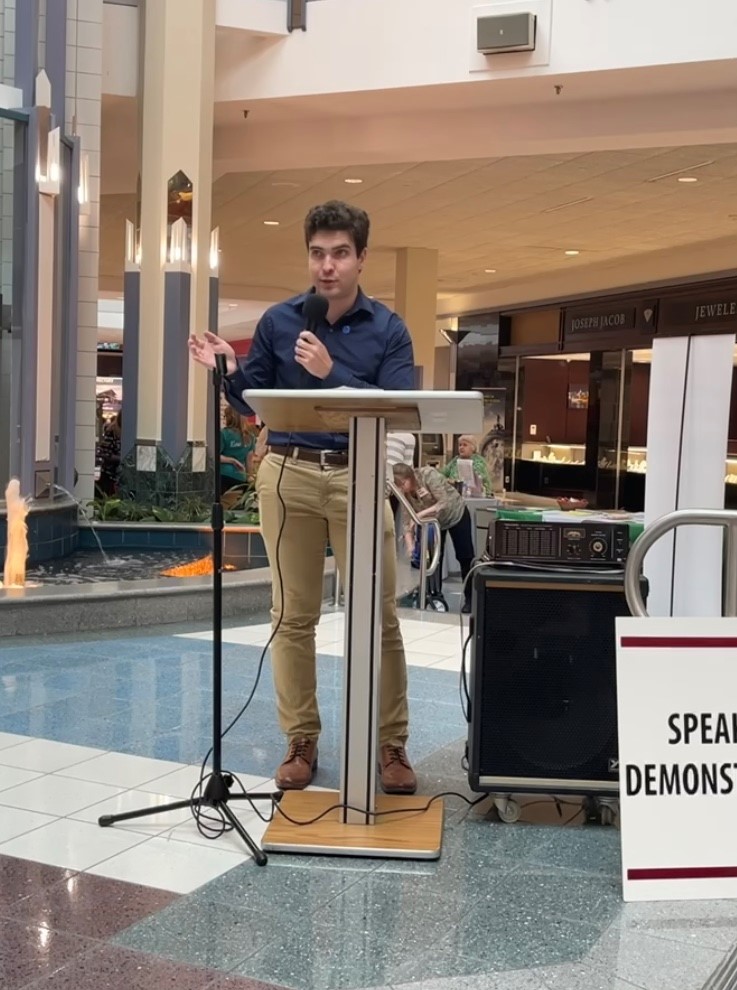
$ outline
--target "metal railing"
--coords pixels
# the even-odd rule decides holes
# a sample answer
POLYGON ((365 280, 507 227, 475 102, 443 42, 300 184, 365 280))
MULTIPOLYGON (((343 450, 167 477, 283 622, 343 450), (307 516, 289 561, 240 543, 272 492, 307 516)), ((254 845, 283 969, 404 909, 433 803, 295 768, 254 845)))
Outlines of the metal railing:
POLYGON ((633 616, 648 617, 640 589, 640 579, 646 554, 661 537, 683 525, 718 526, 724 531, 722 616, 737 617, 737 511, 710 509, 699 510, 683 509, 666 514, 647 527, 634 543, 630 551, 625 569, 624 586, 627 603, 633 616))
MULTIPOLYGON (((387 480, 387 485, 392 494, 396 497, 414 524, 420 527, 420 561, 419 606, 420 610, 424 611, 427 600, 427 581, 436 571, 440 561, 441 543, 441 532, 437 520, 421 520, 401 490, 395 486, 393 482, 387 480), (428 536, 430 529, 434 530, 435 537, 433 547, 432 557, 428 563, 428 536)), ((341 577, 336 563, 334 571, 333 596, 333 605, 339 605, 341 595, 341 577)))

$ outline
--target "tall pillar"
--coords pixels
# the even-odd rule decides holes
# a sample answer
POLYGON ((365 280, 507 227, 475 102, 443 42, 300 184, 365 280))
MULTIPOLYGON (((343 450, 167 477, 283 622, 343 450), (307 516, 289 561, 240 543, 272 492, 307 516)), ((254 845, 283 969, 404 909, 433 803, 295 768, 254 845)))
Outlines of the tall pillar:
POLYGON ((404 319, 412 336, 415 364, 422 368, 422 388, 433 389, 435 352, 437 341, 436 327, 438 260, 438 250, 421 248, 402 248, 397 251, 395 278, 395 309, 404 319))
MULTIPOLYGON (((645 524, 677 509, 724 509, 725 472, 735 336, 717 335, 656 339, 653 346, 648 412, 647 467, 645 501, 645 524)), ((646 556, 645 572, 650 584, 648 611, 653 616, 716 616, 721 614, 722 582, 722 535, 717 528, 688 526, 660 539, 646 556)))
POLYGON ((123 398, 123 419, 135 417, 135 447, 124 457, 122 484, 138 501, 169 505, 186 496, 209 494, 211 477, 206 465, 205 430, 207 412, 206 373, 190 365, 186 344, 188 334, 206 328, 208 315, 215 37, 215 0, 149 0, 144 4, 140 229, 139 233, 140 293, 138 377, 134 409, 123 398))
POLYGON ((99 224, 102 83, 103 0, 80 0, 68 5, 66 55, 67 86, 65 103, 66 131, 78 138, 84 160, 85 180, 84 203, 80 205, 77 260, 72 269, 76 273, 78 292, 76 323, 76 374, 75 449, 72 473, 76 470, 78 477, 75 493, 83 501, 94 496, 97 347, 98 342, 99 224))

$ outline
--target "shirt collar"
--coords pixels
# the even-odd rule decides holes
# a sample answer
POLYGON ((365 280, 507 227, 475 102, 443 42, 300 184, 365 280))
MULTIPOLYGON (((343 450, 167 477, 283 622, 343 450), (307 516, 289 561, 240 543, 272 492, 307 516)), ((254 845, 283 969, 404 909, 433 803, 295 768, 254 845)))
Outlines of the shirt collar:
MULTIPOLYGON (((344 319, 360 311, 365 312, 372 316, 375 314, 373 301, 359 287, 358 294, 355 302, 351 309, 342 315, 340 319, 344 319)), ((309 295, 314 294, 316 290, 313 288, 289 301, 289 304, 296 310, 301 313, 306 299, 309 295)))

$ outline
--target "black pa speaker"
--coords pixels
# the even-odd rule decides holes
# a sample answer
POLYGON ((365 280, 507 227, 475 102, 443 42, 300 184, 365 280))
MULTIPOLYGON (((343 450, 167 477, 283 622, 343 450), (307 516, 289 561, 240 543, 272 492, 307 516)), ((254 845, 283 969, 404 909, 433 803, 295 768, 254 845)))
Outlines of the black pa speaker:
POLYGON ((471 789, 481 792, 522 792, 618 794, 618 769, 615 618, 630 614, 625 599, 622 573, 563 572, 503 569, 490 566, 477 570, 474 581, 475 599, 470 693, 469 778, 471 789))

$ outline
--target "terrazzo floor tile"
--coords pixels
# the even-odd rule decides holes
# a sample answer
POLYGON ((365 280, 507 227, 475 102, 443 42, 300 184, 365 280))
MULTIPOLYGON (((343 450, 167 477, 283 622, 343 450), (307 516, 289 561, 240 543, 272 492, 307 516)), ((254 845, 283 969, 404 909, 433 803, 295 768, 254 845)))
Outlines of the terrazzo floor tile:
POLYGON ((101 829, 95 825, 61 818, 0 845, 0 854, 15 856, 74 870, 86 870, 142 842, 150 841, 144 834, 110 829, 101 829))
MULTIPOLYGON (((147 951, 175 961, 228 971, 278 938, 279 933, 273 918, 243 907, 236 907, 198 899, 195 910, 186 898, 161 911, 152 918, 133 926, 115 938, 116 944, 140 951, 147 951)), ((291 928, 289 918, 284 923, 291 928)))
POLYGON ((599 924, 580 923, 556 917, 546 917, 535 914, 533 903, 529 916, 507 917, 504 893, 502 888, 496 908, 471 913, 460 920, 455 928, 436 949, 439 958, 467 958, 477 960, 482 970, 492 972, 523 969, 538 966, 559 964, 579 958, 591 950, 601 936, 602 928, 599 924))
POLYGON ((207 984, 206 990, 283 990, 272 984, 266 984, 260 981, 236 976, 225 975, 217 977, 212 983, 207 984))
POLYGON ((72 877, 25 899, 16 906, 14 916, 16 920, 94 939, 105 939, 164 908, 177 899, 177 895, 167 892, 82 873, 78 873, 72 877))
POLYGON ((429 979, 416 983, 394 984, 391 990, 546 990, 543 984, 534 976, 527 972, 516 972, 512 971, 499 974, 482 974, 457 978, 429 979))
MULTIPOLYGON (((207 882, 245 861, 247 853, 236 853, 218 848, 215 843, 211 843, 213 848, 198 847, 194 853, 191 845, 169 840, 157 836, 146 840, 141 844, 89 867, 86 871, 93 874, 183 894, 190 893, 207 882)), ((115 832, 114 827, 104 831, 115 832)))
POLYGON ((577 961, 583 965, 583 973, 578 983, 572 982, 572 974, 564 968, 541 969, 538 974, 552 990, 582 990, 589 987, 593 978, 603 980, 610 975, 648 990, 702 990, 707 979, 725 956, 721 951, 652 937, 632 931, 624 935, 618 926, 612 925, 586 954, 580 954, 577 961))
POLYGON ((56 819, 52 816, 10 807, 3 807, 0 813, 0 843, 52 822, 56 819))
POLYGON ((1 751, 17 744, 28 742, 29 738, 20 734, 0 732, 0 751, 1 751))
POLYGON ((138 757, 116 752, 109 752, 65 769, 65 776, 79 780, 102 783, 127 788, 134 788, 179 769, 178 764, 172 762, 155 760, 144 757, 138 757))
MULTIPOLYGON (((233 968, 235 973, 298 990, 356 990, 360 988, 389 985, 416 979, 421 971, 424 952, 419 948, 370 935, 353 926, 337 935, 335 929, 314 924, 298 926, 292 918, 278 934, 277 940, 233 968)), ((454 975, 460 970, 453 968, 449 971, 454 975)))
POLYGON ((737 942, 737 902, 728 900, 700 900, 696 901, 666 902, 634 902, 623 905, 618 925, 623 938, 627 938, 633 930, 649 936, 728 952, 737 942))
POLYGON ((95 943, 77 936, 54 932, 42 926, 30 926, 7 919, 0 919, 0 986, 5 990, 17 990, 42 977, 52 974, 66 963, 93 947, 95 943))
POLYGON ((3 753, 2 762, 7 765, 23 769, 45 773, 53 773, 103 754, 101 750, 93 748, 54 742, 50 742, 46 739, 37 738, 13 747, 3 753))
MULTIPOLYGON (((101 802, 89 806, 69 816, 75 820, 96 824, 101 815, 115 815, 145 808, 150 809, 174 803, 182 799, 171 795, 154 793, 133 789, 120 793, 101 802)), ((152 835, 160 834, 170 830, 174 825, 187 821, 190 816, 188 808, 175 811, 162 812, 115 823, 114 828, 118 830, 130 830, 152 835)))
POLYGON ((364 874, 356 872, 312 868, 310 860, 306 858, 301 865, 284 865, 277 856, 272 856, 266 870, 250 862, 231 870, 228 874, 208 884, 195 894, 193 901, 208 900, 237 907, 244 907, 273 916, 282 921, 292 913, 303 918, 319 912, 322 921, 324 907, 360 881, 364 874))
POLYGON ((24 859, 0 855, 0 914, 7 914, 8 910, 18 904, 21 900, 57 883, 67 880, 75 875, 73 871, 47 865, 24 859))
POLYGON ((55 774, 47 774, 0 793, 0 805, 22 808, 50 815, 66 816, 121 792, 123 788, 86 781, 78 781, 55 774))
POLYGON ((566 829, 566 841, 561 843, 559 834, 550 833, 544 842, 529 858, 530 862, 560 869, 609 877, 619 880, 621 876, 621 839, 618 829, 607 827, 577 826, 566 829))
POLYGON ((42 775, 38 772, 20 769, 3 765, 0 765, 0 800, 2 800, 2 794, 27 782, 36 779, 42 775))
POLYGON ((34 982, 22 990, 205 990, 211 988, 214 975, 210 970, 170 962, 145 953, 135 952, 111 945, 101 945, 71 961, 51 977, 34 982))

